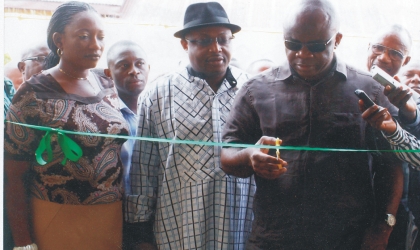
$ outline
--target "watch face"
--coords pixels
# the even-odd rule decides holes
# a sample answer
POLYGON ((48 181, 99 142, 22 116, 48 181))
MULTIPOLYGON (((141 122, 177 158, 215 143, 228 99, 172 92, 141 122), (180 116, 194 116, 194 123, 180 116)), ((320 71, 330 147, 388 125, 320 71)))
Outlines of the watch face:
POLYGON ((386 221, 388 225, 392 227, 393 226, 395 225, 396 221, 396 220, 395 216, 391 214, 387 214, 387 218, 386 221))

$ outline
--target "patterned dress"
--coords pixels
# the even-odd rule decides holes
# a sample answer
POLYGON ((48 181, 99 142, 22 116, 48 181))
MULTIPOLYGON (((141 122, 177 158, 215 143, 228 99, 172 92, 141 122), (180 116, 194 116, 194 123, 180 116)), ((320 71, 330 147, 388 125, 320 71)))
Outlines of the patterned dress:
MULTIPOLYGON (((127 199, 127 206, 131 223, 155 220, 154 230, 158 249, 243 249, 250 230, 253 217, 252 204, 255 186, 252 178, 243 179, 226 175, 222 170, 220 164, 221 147, 186 144, 158 143, 146 141, 136 141, 134 149, 130 176, 131 180, 131 189, 127 199)), ((211 142, 221 142, 221 132, 231 107, 239 85, 248 79, 246 73, 231 67, 216 94, 205 81, 199 77, 191 75, 187 69, 161 78, 142 94, 139 117, 138 136, 159 138, 211 142)))
MULTIPOLYGON (((31 161, 31 176, 30 189, 33 196, 42 200, 63 204, 83 205, 106 204, 122 200, 122 165, 119 157, 121 146, 125 140, 107 137, 76 135, 67 135, 82 148, 83 156, 76 162, 67 160, 64 166, 61 163, 64 157, 56 135, 52 136, 51 141, 53 156, 53 160, 45 165, 39 165, 35 159, 35 151, 46 132, 10 123, 6 123, 5 143, 4 144, 6 155, 9 159, 31 161)), ((14 98, 6 117, 7 121, 57 128, 65 130, 96 133, 122 135, 128 135, 128 126, 119 110, 119 102, 111 80, 94 75, 100 84, 101 90, 96 97, 83 97, 73 94, 67 94, 51 75, 40 73, 21 85, 14 98)))

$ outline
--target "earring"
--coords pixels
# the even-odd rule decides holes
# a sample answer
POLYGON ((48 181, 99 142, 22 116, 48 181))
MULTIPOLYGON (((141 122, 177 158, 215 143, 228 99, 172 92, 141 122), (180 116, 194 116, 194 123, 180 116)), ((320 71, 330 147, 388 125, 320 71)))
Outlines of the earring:
POLYGON ((57 53, 60 58, 63 54, 63 52, 62 49, 61 51, 59 47, 57 50, 57 53))

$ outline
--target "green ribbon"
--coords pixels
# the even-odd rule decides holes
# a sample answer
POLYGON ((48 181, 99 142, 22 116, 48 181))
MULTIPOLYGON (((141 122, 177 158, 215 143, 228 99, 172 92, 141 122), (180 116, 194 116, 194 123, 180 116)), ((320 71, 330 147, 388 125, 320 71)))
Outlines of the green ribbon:
POLYGON ((38 147, 35 152, 37 162, 41 165, 44 165, 52 161, 51 135, 57 134, 58 138, 58 143, 60 146, 64 155, 64 158, 60 164, 65 165, 67 160, 68 159, 74 162, 78 161, 82 157, 83 153, 79 145, 66 135, 57 129, 50 128, 52 130, 47 131, 41 140, 38 147), (46 150, 47 154, 47 161, 44 160, 42 156, 46 150))
POLYGON ((81 156, 82 152, 79 146, 64 134, 68 134, 92 136, 115 138, 140 140, 144 141, 159 142, 183 144, 226 147, 247 148, 255 148, 278 149, 286 150, 305 151, 341 152, 413 152, 420 152, 420 149, 416 150, 380 150, 358 149, 325 148, 313 147, 285 146, 258 145, 254 144, 247 144, 225 143, 215 142, 195 141, 187 140, 167 139, 147 137, 130 136, 107 134, 84 132, 80 132, 70 131, 34 125, 13 122, 5 120, 5 122, 40 130, 47 131, 47 134, 43 137, 37 150, 44 152, 46 150, 49 157, 48 148, 51 148, 50 143, 50 139, 51 133, 57 133, 59 138, 62 142, 61 146, 66 157, 67 158, 73 161, 77 161, 81 156), (41 147, 46 149, 39 149, 41 147))

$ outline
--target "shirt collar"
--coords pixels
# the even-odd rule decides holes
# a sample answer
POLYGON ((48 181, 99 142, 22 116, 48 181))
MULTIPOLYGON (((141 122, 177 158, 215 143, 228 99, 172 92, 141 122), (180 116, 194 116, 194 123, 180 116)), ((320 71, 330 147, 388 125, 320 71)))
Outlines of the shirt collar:
POLYGON ((137 115, 129 108, 128 107, 120 97, 118 97, 120 105, 120 110, 130 114, 137 115))
MULTIPOLYGON (((285 80, 288 78, 293 76, 292 70, 288 62, 286 60, 281 66, 277 68, 277 71, 276 80, 285 80)), ((331 70, 331 72, 336 72, 341 75, 346 79, 347 79, 347 72, 345 63, 339 59, 339 58, 334 55, 334 59, 333 60, 335 61, 334 65, 331 70)))
MULTIPOLYGON (((227 80, 231 87, 235 87, 237 85, 237 81, 235 77, 233 75, 230 69, 230 67, 228 67, 226 71, 225 78, 227 80)), ((197 77, 201 79, 205 79, 205 75, 203 73, 195 71, 191 66, 192 65, 188 65, 187 68, 187 70, 188 74, 193 75, 191 76, 197 77)))

